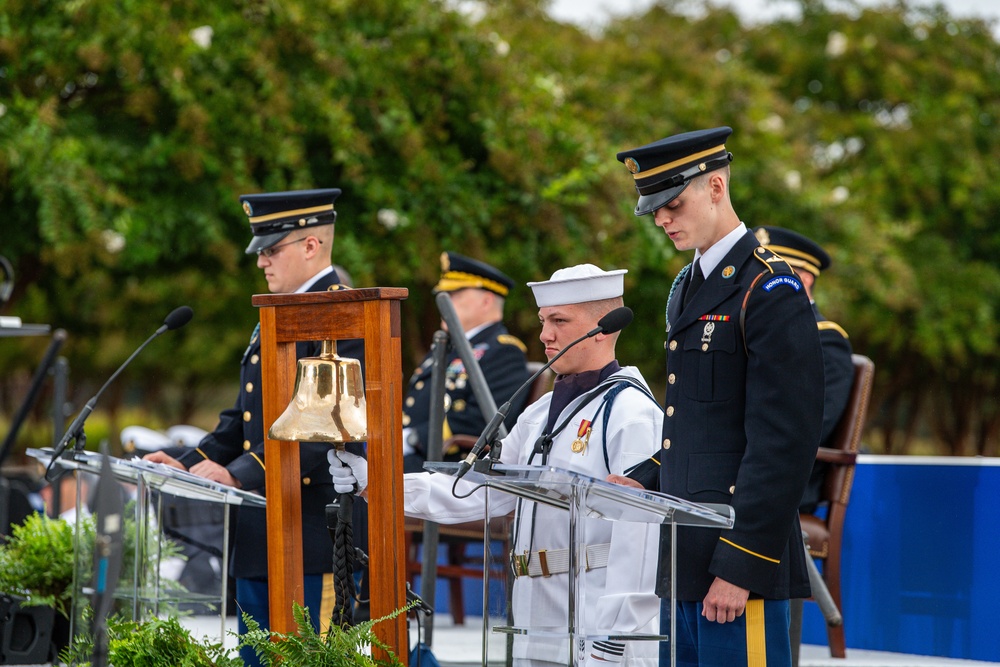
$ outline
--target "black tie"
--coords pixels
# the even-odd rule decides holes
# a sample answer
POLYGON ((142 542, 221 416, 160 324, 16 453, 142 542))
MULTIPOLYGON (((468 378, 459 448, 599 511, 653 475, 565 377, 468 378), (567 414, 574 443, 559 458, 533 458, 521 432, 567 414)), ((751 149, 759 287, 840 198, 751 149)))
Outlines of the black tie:
POLYGON ((683 304, 685 308, 691 300, 695 293, 700 287, 704 281, 700 265, 700 258, 694 261, 694 263, 690 272, 690 279, 685 292, 683 304))

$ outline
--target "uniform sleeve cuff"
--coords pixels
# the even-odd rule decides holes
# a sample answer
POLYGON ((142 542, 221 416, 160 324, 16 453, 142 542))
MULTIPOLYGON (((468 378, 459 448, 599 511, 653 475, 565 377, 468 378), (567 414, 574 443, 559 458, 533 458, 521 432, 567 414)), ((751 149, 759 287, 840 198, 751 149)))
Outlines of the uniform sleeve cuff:
POLYGON ((625 647, 625 643, 609 641, 594 641, 592 647, 591 653, 592 657, 609 662, 618 663, 622 662, 625 647))

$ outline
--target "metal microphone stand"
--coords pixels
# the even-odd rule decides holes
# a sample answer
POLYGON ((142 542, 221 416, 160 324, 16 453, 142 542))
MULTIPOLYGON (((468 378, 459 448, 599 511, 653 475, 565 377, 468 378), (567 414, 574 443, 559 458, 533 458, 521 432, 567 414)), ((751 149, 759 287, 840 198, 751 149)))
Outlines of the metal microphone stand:
MULTIPOLYGON (((432 355, 433 362, 431 377, 430 403, 428 417, 428 440, 425 453, 427 461, 440 461, 442 457, 444 412, 445 371, 446 355, 449 338, 447 331, 439 330, 433 336, 432 355)), ((422 536, 421 591, 420 596, 431 609, 435 608, 439 530, 438 523, 424 520, 422 536)), ((424 642, 432 648, 434 621, 432 616, 428 616, 424 630, 424 642)))
MULTIPOLYGON (((442 457, 443 437, 446 354, 449 343, 454 347, 466 370, 471 388, 484 414, 494 414, 497 410, 497 406, 480 367, 462 327, 449 295, 443 292, 434 298, 448 331, 440 330, 435 333, 433 341, 430 403, 428 419, 428 441, 425 454, 427 461, 440 461, 442 457)), ((439 536, 439 525, 425 520, 423 528, 420 596, 432 610, 435 606, 439 536)), ((424 633, 426 645, 433 646, 433 617, 429 617, 424 633)), ((500 437, 506 434, 506 429, 500 424, 500 437)))

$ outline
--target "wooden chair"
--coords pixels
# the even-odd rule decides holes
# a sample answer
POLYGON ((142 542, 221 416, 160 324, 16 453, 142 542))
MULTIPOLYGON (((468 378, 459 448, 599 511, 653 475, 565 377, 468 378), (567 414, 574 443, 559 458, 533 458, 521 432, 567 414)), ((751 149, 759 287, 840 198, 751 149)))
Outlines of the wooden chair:
MULTIPOLYGON (((468 553, 468 546, 482 543, 484 531, 484 521, 473 521, 459 524, 439 524, 439 542, 445 547, 446 563, 437 565, 437 577, 449 582, 449 605, 454 622, 457 626, 464 624, 464 596, 462 586, 462 578, 471 578, 482 581, 484 574, 482 557, 468 553)), ((408 578, 421 574, 420 554, 424 521, 407 517, 404 522, 406 563, 406 570, 408 578)), ((491 577, 502 577, 507 566, 507 555, 510 550, 510 516, 494 518, 490 523, 491 540, 502 542, 502 547, 499 556, 491 565, 491 577)), ((525 406, 530 405, 552 389, 556 373, 547 369, 532 384, 528 391, 525 406)), ((471 450, 478 437, 458 434, 443 442, 443 451, 448 451, 457 446, 464 454, 471 450)), ((527 362, 529 377, 540 369, 544 364, 540 362, 527 362)))
MULTIPOLYGON (((872 390, 874 364, 868 357, 853 353, 854 379, 848 403, 835 431, 832 446, 819 448, 816 459, 829 464, 824 480, 821 502, 827 509, 825 517, 800 512, 800 523, 808 538, 809 554, 822 563, 822 580, 838 610, 842 612, 840 579, 842 534, 855 471, 857 454, 865 423, 872 390)), ((847 657, 843 624, 827 622, 828 638, 832 658, 847 657)))

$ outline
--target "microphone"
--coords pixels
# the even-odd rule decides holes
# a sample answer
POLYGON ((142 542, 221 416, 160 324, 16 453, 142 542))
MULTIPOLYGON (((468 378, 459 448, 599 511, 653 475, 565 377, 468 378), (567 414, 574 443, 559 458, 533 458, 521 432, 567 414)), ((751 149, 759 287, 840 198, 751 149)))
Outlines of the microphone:
POLYGON ((583 341, 602 333, 609 334, 618 332, 629 324, 633 318, 633 311, 625 306, 615 309, 604 315, 598 322, 597 326, 579 338, 564 347, 518 388, 511 398, 499 408, 494 416, 482 433, 468 455, 461 463, 454 476, 458 480, 467 473, 481 454, 487 443, 494 438, 500 425, 502 424, 515 400, 534 383, 537 378, 571 348, 583 341))
POLYGON ((193 312, 191 308, 187 306, 182 306, 177 308, 167 315, 162 325, 156 331, 154 336, 160 335, 168 330, 175 330, 184 326, 193 318, 193 312))
POLYGON ((77 449, 82 449, 82 444, 85 440, 83 429, 84 423, 92 412, 98 399, 107 388, 140 352, 153 340, 164 332, 177 329, 185 325, 192 319, 193 311, 189 306, 181 306, 172 311, 164 320, 163 324, 144 342, 135 350, 104 384, 94 396, 88 401, 67 430, 54 451, 45 475, 46 480, 51 481, 50 472, 55 462, 65 450, 70 440, 77 440, 77 449))

